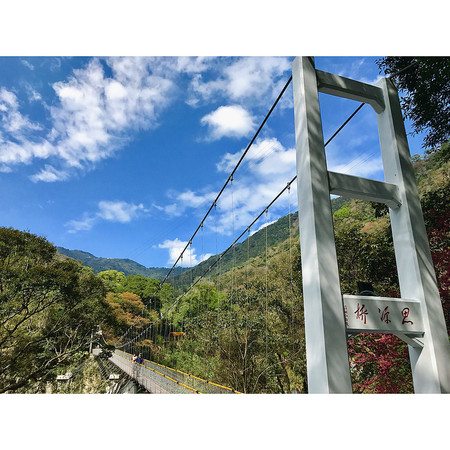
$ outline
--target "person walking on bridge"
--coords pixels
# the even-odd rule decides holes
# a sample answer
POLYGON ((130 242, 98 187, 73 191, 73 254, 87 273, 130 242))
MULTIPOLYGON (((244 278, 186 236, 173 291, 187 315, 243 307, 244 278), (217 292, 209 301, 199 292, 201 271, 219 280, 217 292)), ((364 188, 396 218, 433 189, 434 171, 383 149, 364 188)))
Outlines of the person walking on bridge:
POLYGON ((137 364, 143 364, 143 360, 144 361, 141 354, 140 352, 136 360, 137 364))
POLYGON ((137 374, 138 365, 137 364, 137 357, 134 353, 131 359, 132 363, 132 377, 136 378, 137 374))

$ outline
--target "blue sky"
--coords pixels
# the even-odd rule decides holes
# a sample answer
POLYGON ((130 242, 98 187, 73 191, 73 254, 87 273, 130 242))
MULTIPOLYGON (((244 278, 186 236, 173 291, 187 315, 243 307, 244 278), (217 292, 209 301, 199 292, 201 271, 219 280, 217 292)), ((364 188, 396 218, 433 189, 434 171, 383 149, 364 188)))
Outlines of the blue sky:
MULTIPOLYGON (((0 224, 45 236, 56 245, 87 251, 97 256, 133 259, 146 266, 170 266, 194 231, 289 76, 293 57, 111 57, 0 57, 0 224)), ((228 189, 192 245, 192 252, 186 254, 182 264, 190 265, 228 246, 252 220, 275 196, 295 174, 295 153, 292 90, 290 86, 228 189)), ((378 179, 382 177, 375 113, 367 105, 326 149, 329 169, 378 179)), ((380 75, 374 57, 335 57, 316 57, 316 68, 374 84, 380 75)), ((321 94, 320 99, 325 140, 329 137, 359 104, 321 94)), ((252 231, 297 208, 295 186, 289 195, 285 194, 252 231)), ((411 154, 422 153, 422 136, 409 136, 411 154)))

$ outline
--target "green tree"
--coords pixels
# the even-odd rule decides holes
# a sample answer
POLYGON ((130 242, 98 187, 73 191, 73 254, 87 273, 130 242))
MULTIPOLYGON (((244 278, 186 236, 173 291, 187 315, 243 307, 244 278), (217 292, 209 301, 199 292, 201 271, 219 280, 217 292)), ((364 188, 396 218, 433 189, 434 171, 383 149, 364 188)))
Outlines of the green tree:
MULTIPOLYGON (((306 368, 304 340, 303 313, 300 291, 300 257, 297 246, 292 255, 285 253, 278 254, 271 259, 267 282, 264 270, 254 271, 248 266, 243 266, 233 275, 235 288, 227 290, 227 295, 218 293, 213 283, 198 284, 178 304, 178 310, 168 317, 172 323, 179 324, 186 333, 186 340, 171 343, 155 355, 162 363, 233 388, 241 392, 252 393, 264 392, 268 393, 306 391, 306 368)), ((223 277, 218 284, 228 285, 223 277)))
POLYGON ((379 67, 386 75, 397 74, 393 78, 401 93, 401 105, 405 116, 412 120, 415 133, 427 131, 423 146, 434 148, 450 138, 450 57, 385 57, 377 61, 379 67))
POLYGON ((153 278, 147 278, 140 275, 128 275, 124 284, 121 292, 130 292, 139 296, 142 300, 149 308, 159 311, 163 304, 172 304, 174 294, 172 284, 164 283, 160 290, 160 281, 153 278))
POLYGON ((97 326, 109 323, 110 317, 108 307, 104 301, 105 291, 102 281, 80 264, 57 254, 55 247, 44 238, 9 228, 0 228, 0 393, 26 391, 31 385, 40 386, 55 375, 55 370, 63 370, 71 365, 84 352, 88 349, 92 332, 97 326))
POLYGON ((106 287, 107 291, 116 293, 123 292, 125 286, 127 282, 127 278, 123 272, 119 272, 115 270, 107 270, 98 273, 97 276, 102 279, 106 287))
POLYGON ((106 301, 110 308, 114 321, 113 326, 108 328, 105 331, 107 341, 114 341, 128 329, 132 325, 138 329, 148 325, 157 318, 157 314, 147 309, 139 296, 129 292, 125 292, 116 294, 112 292, 107 292, 106 301))
POLYGON ((148 279, 140 275, 128 275, 126 278, 126 282, 124 286, 124 291, 130 292, 137 295, 142 299, 148 283, 148 279))

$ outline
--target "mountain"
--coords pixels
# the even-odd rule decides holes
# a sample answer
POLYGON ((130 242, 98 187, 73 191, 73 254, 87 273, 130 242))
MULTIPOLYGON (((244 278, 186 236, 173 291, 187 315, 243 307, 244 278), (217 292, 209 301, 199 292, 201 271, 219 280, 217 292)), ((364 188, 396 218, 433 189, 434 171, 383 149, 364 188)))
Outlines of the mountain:
MULTIPOLYGON (((79 250, 70 250, 63 247, 57 247, 58 252, 63 255, 67 256, 80 261, 84 265, 90 267, 97 273, 107 270, 115 270, 120 272, 124 272, 125 275, 141 275, 147 278, 154 278, 161 281, 168 272, 168 268, 160 267, 152 267, 148 268, 130 259, 107 258, 97 257, 87 252, 79 250)), ((178 274, 187 269, 181 268, 176 268, 174 273, 178 274)))
MULTIPOLYGON (((292 239, 292 245, 299 245, 298 211, 289 215, 282 217, 275 222, 263 228, 252 234, 243 241, 235 245, 234 250, 232 248, 223 256, 221 261, 216 263, 218 259, 219 255, 214 255, 199 264, 180 273, 170 277, 168 281, 183 286, 188 285, 198 277, 203 275, 211 265, 215 263, 207 277, 214 277, 220 274, 224 274, 234 267, 238 268, 243 266, 249 260, 257 257, 263 254, 266 249, 266 228, 267 230, 267 248, 270 249, 271 256, 280 251, 286 251, 285 248, 278 245, 287 241, 290 236, 292 239), (289 232, 289 224, 291 228, 291 232, 289 232)), ((342 197, 338 197, 331 200, 331 205, 333 213, 340 209, 349 199, 342 197)))
MULTIPOLYGON (((148 268, 130 259, 107 258, 97 257, 87 252, 79 250, 70 250, 63 247, 57 247, 58 253, 78 260, 84 265, 90 267, 97 273, 107 270, 114 270, 122 272, 126 275, 141 275, 147 278, 154 278, 161 281, 168 272, 168 268, 154 267, 148 268)), ((215 265, 210 275, 226 272, 232 268, 243 264, 249 259, 259 255, 266 249, 266 232, 264 227, 252 235, 241 243, 235 245, 234 252, 232 249, 225 254, 220 262, 215 265)), ((214 255, 192 268, 176 267, 172 273, 169 282, 173 281, 173 277, 177 278, 177 283, 190 284, 192 279, 203 274, 212 263, 217 259, 219 255, 214 255)), ((267 246, 272 247, 278 243, 285 241, 289 236, 289 214, 274 223, 267 226, 267 246)), ((291 213, 291 237, 298 236, 298 212, 291 213)), ((333 213, 345 203, 346 199, 339 197, 331 200, 333 213)))

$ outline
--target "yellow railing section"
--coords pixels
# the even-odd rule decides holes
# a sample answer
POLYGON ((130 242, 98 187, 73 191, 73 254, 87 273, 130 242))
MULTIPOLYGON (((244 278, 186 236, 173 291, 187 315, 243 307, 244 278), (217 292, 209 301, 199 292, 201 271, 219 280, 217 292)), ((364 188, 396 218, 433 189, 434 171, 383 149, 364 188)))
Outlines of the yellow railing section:
MULTIPOLYGON (((164 377, 169 380, 194 392, 200 394, 206 393, 185 384, 157 370, 152 368, 145 364, 145 362, 155 365, 172 372, 180 374, 191 379, 197 380, 198 382, 202 383, 206 386, 212 386, 230 392, 228 393, 242 394, 242 392, 237 391, 231 388, 206 380, 176 369, 148 360, 144 359, 144 364, 137 364, 140 366, 150 370, 155 373, 164 377)), ((116 354, 128 360, 132 360, 132 355, 122 350, 118 350, 116 354), (120 353, 127 355, 128 356, 124 356, 120 354, 120 353)))
MULTIPOLYGON (((161 376, 162 376, 170 381, 174 382, 174 383, 194 392, 198 394, 202 394, 203 393, 199 391, 176 380, 152 368, 144 365, 145 364, 140 364, 136 363, 137 365, 149 370, 161 376)), ((120 354, 121 353, 115 353, 119 356, 123 358, 131 361, 131 358, 129 358, 120 354)), ((144 360, 145 361, 151 362, 152 361, 144 360)), ((122 352, 125 353, 127 352, 122 352)))

